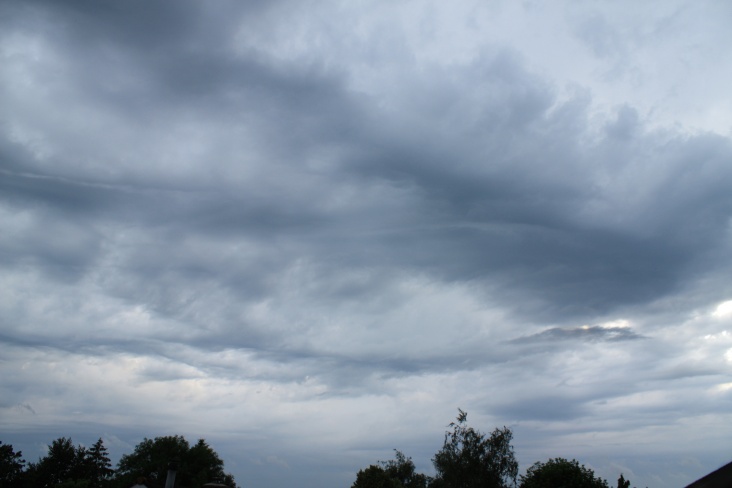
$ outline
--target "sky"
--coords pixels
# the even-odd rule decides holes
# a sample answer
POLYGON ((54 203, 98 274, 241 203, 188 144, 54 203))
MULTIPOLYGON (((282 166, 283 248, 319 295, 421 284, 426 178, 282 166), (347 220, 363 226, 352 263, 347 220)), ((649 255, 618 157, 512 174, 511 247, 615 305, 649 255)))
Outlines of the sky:
POLYGON ((0 4, 0 439, 34 462, 58 436, 89 446, 101 436, 116 461, 145 437, 178 434, 208 440, 243 487, 349 487, 359 470, 402 450, 424 474, 435 474, 431 461, 459 407, 468 412, 468 424, 485 432, 509 426, 520 470, 553 457, 575 458, 614 484, 621 471, 637 487, 683 486, 732 460, 732 66, 732 4, 721 0, 591 1, 381 0, 159 1, 5 0, 0 4))

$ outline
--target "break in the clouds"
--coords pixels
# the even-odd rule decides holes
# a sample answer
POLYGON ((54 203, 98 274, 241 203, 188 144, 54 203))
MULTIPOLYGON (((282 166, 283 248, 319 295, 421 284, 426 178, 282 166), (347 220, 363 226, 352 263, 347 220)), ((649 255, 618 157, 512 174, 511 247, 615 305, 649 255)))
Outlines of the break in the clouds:
POLYGON ((84 443, 102 436, 116 455, 129 451, 142 437, 176 433, 208 439, 243 486, 349 486, 357 470, 402 449, 425 472, 459 406, 483 430, 509 425, 522 466, 551 457, 575 457, 612 481, 621 471, 640 487, 682 485, 729 460, 732 357, 731 307, 732 117, 729 7, 720 2, 489 2, 55 2, 10 0, 0 5, 0 222, 1 441, 19 446, 30 461, 43 453, 43 445, 63 434, 84 443))

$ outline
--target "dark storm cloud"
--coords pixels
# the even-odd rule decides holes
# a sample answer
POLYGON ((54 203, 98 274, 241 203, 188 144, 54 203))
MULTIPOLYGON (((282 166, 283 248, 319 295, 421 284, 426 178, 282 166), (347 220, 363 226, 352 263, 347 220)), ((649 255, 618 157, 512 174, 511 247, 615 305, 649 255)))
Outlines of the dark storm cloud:
POLYGON ((588 408, 575 398, 555 396, 549 396, 545 397, 540 396, 533 397, 529 400, 524 399, 504 405, 498 407, 492 406, 490 411, 498 413, 501 416, 515 421, 536 420, 549 421, 568 420, 580 418, 589 412, 588 408))
MULTIPOLYGON (((202 40, 200 35, 204 30, 213 40, 222 30, 204 28, 217 26, 221 29, 221 24, 210 24, 211 17, 206 12, 211 12, 198 2, 186 0, 173 4, 133 1, 122 4, 77 0, 58 2, 39 0, 33 0, 28 2, 14 1, 6 2, 4 8, 5 14, 21 21, 23 26, 52 28, 54 24, 69 42, 83 46, 97 42, 108 42, 115 46, 124 46, 142 51, 154 50, 159 47, 180 46, 186 40, 202 40), (33 22, 49 22, 40 25, 33 22)), ((262 2, 252 1, 241 3, 240 12, 255 11, 261 7, 262 2)), ((227 17, 222 15, 217 18, 218 21, 226 21, 227 17)))
POLYGON ((614 327, 584 326, 586 327, 564 328, 552 328, 533 335, 514 340, 514 342, 523 343, 572 340, 592 340, 621 341, 638 339, 643 338, 628 327, 614 327))
MULTIPOLYGON (((592 173, 614 171, 613 165, 625 165, 626 161, 602 158, 604 142, 584 155, 566 154, 579 170, 575 181, 535 181, 530 166, 508 160, 497 147, 476 165, 487 171, 461 171, 450 166, 453 160, 461 161, 460 147, 448 158, 436 158, 426 150, 402 149, 364 163, 370 174, 395 184, 416 196, 423 207, 411 221, 416 230, 406 222, 404 241, 396 229, 387 239, 401 258, 451 279, 477 279, 501 276, 504 283, 514 283, 530 293, 543 295, 567 314, 580 316, 609 311, 620 305, 648 301, 672 291, 688 277, 689 265, 711 253, 718 252, 732 201, 716 189, 719 182, 731 180, 728 169, 719 163, 730 156, 729 143, 719 138, 702 136, 668 143, 650 135, 642 142, 660 150, 652 155, 671 167, 671 173, 663 176, 669 182, 648 195, 646 202, 617 211, 628 215, 599 215, 596 222, 581 216, 586 208, 606 198, 596 186, 592 173), (707 165, 715 175, 716 181, 686 181, 684 186, 677 188, 677 169, 693 179, 699 176, 686 173, 688 165, 707 165), (631 225, 609 226, 600 219, 621 217, 631 225), (666 144, 677 147, 674 155, 666 148, 666 144)), ((549 139, 537 134, 536 148, 523 157, 533 164, 552 166, 563 163, 561 153, 547 159, 541 144, 551 147, 549 139)), ((551 134, 565 139, 563 146, 572 147, 576 133, 551 134)), ((616 149, 621 158, 635 146, 624 147, 616 149)), ((542 116, 535 123, 543 125, 552 124, 542 116)))
MULTIPOLYGON (((350 5, 335 10, 325 2, 94 2, 8 1, 0 5, 1 105, 6 106, 0 126, 0 287, 0 341, 13 356, 4 363, 19 374, 1 384, 3 414, 15 420, 19 405, 31 405, 38 418, 64 418, 66 411, 101 417, 129 405, 130 417, 110 421, 116 428, 135 417, 137 435, 149 426, 202 423, 212 431, 256 433, 266 439, 256 449, 290 453, 293 467, 304 458, 280 440, 297 438, 322 459, 311 432, 319 429, 318 440, 351 449, 359 442, 382 447, 395 439, 385 435, 354 441, 363 432, 410 430, 372 417, 387 411, 425 428, 424 411, 461 399, 481 408, 489 421, 548 426, 578 436, 677 422, 679 409, 692 416, 717 415, 729 405, 727 316, 710 314, 710 306, 728 298, 729 226, 732 209, 732 150, 729 137, 652 123, 652 113, 616 96, 608 109, 602 90, 567 90, 534 69, 515 45, 479 45, 470 52, 457 41, 428 53, 433 36, 411 38, 388 1, 365 11, 350 5), (180 400, 174 413, 159 404, 161 392, 180 400), (264 434, 261 419, 288 419, 264 434)), ((609 16, 580 14, 579 36, 588 51, 614 65, 633 53, 609 16)), ((420 433, 407 441, 424 447, 420 433)))
POLYGON ((119 212, 123 209, 125 204, 132 203, 134 199, 124 194, 126 188, 48 174, 12 169, 20 162, 18 158, 9 157, 3 161, 1 170, 3 177, 0 182, 1 198, 13 206, 43 209, 72 217, 77 216, 81 218, 88 217, 107 211, 119 212))
MULTIPOLYGON (((478 61, 458 74, 435 70, 430 81, 443 89, 438 103, 417 86, 406 103, 422 113, 424 121, 413 126, 400 122, 400 114, 384 114, 347 90, 337 77, 292 64, 283 66, 252 54, 236 56, 219 43, 233 25, 225 22, 214 31, 205 28, 208 14, 190 6, 95 6, 66 4, 54 7, 69 27, 60 39, 71 38, 65 49, 74 49, 83 80, 102 80, 87 73, 114 65, 115 56, 100 60, 95 56, 100 44, 113 53, 126 53, 131 70, 143 80, 140 89, 116 93, 118 108, 133 107, 132 117, 142 118, 163 108, 161 122, 174 121, 179 100, 205 117, 225 121, 257 114, 254 128, 262 147, 261 157, 286 158, 278 184, 249 182, 223 193, 189 179, 179 182, 194 191, 163 180, 140 182, 138 177, 90 182, 79 176, 10 172, 3 181, 5 196, 37 198, 60 210, 106 212, 106 218, 157 225, 163 221, 170 239, 189 234, 218 232, 294 243, 280 255, 283 264, 302 255, 317 261, 334 260, 341 266, 395 266, 418 269, 449 280, 502 280, 508 301, 527 295, 539 299, 540 309, 522 311, 535 318, 587 317, 623 306, 652 300, 674 291, 700 270, 690 266, 718 252, 732 201, 725 189, 732 177, 723 162, 732 155, 728 141, 710 136, 668 137, 644 132, 635 112, 626 106, 596 144, 580 146, 587 114, 572 101, 557 109, 550 89, 505 55, 478 61), (624 209, 609 209, 593 218, 584 215, 586 209, 622 191, 619 182, 599 188, 598 174, 611 174, 643 157, 654 158, 661 184, 624 209), (366 210, 358 219, 323 210, 322 200, 344 185, 353 185, 366 210), (306 171, 299 158, 335 142, 345 149, 341 161, 326 173, 306 171), (458 120, 456 110, 468 103, 464 94, 475 87, 485 93, 472 117, 458 120), (301 177, 312 180, 303 195, 289 194, 289 182, 301 177), (383 186, 390 198, 383 207, 366 190, 383 186), (607 225, 603 220, 623 212, 629 225, 607 225), (453 121, 448 128, 436 123, 442 119, 453 121)), ((220 270, 204 263, 188 266, 184 254, 178 266, 183 275, 216 276, 220 270)), ((241 283, 234 272, 231 284, 241 283)))

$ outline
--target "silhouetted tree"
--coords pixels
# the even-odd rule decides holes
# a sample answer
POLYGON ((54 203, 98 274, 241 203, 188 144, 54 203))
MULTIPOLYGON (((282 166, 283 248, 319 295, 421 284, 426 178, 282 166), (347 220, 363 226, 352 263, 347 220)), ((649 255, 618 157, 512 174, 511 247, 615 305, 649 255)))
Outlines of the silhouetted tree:
POLYGON ((85 467, 86 449, 82 446, 75 446, 70 438, 62 437, 53 441, 49 447, 47 455, 39 459, 38 463, 30 463, 23 477, 25 481, 25 486, 31 486, 41 488, 56 488, 60 485, 69 486, 76 486, 81 481, 85 480, 85 467))
POLYGON ((226 485, 234 487, 235 485, 233 476, 224 472, 224 463, 217 454, 203 439, 199 439, 197 443, 191 447, 183 460, 188 463, 187 469, 191 472, 191 486, 198 486, 214 480, 226 485))
POLYGON ((357 473, 356 481, 353 483, 352 488, 402 488, 402 485, 388 474, 384 468, 378 465, 370 465, 369 467, 361 470, 357 473))
POLYGON ((617 488, 630 488, 630 481, 624 479, 624 477, 622 473, 621 474, 617 483, 617 488))
POLYGON ((429 478, 422 473, 416 473, 416 469, 411 457, 407 457, 400 451, 395 449, 395 459, 380 463, 389 477, 397 481, 405 488, 426 488, 429 478))
POLYGON ((8 444, 3 444, 0 440, 0 487, 15 488, 21 486, 21 478, 25 465, 25 461, 23 460, 21 451, 15 452, 12 445, 8 444))
POLYGON ((621 474, 618 480, 617 487, 618 488, 630 488, 630 481, 625 479, 622 473, 621 474))
POLYGON ((415 471, 415 466, 412 460, 404 455, 401 451, 395 449, 395 459, 387 461, 379 461, 377 465, 372 465, 358 472, 356 480, 351 488, 426 488, 430 479, 426 476, 415 471))
POLYGON ((224 464, 215 451, 201 438, 192 448, 184 436, 170 436, 158 437, 152 440, 146 438, 136 446, 133 453, 128 455, 123 455, 118 464, 116 480, 123 484, 132 484, 138 477, 145 476, 152 484, 164 485, 166 479, 169 464, 174 461, 177 465, 176 485, 197 488, 206 483, 214 480, 231 487, 236 487, 233 476, 222 471, 224 464))
POLYGON ((103 440, 99 438, 92 447, 87 450, 84 462, 85 466, 84 478, 89 481, 89 488, 101 488, 108 485, 114 473, 107 449, 103 444, 103 440))
POLYGON ((488 437, 479 431, 467 426, 467 413, 459 409, 457 421, 450 424, 452 431, 446 431, 442 449, 436 453, 432 461, 437 473, 432 486, 439 488, 502 488, 515 485, 518 472, 518 466, 511 443, 512 433, 509 428, 495 429, 488 437))
POLYGON ((546 463, 537 462, 528 469, 526 475, 521 476, 520 488, 554 488, 558 487, 569 488, 609 488, 607 482, 601 478, 596 478, 593 471, 580 464, 574 459, 570 461, 563 458, 549 459, 546 463))

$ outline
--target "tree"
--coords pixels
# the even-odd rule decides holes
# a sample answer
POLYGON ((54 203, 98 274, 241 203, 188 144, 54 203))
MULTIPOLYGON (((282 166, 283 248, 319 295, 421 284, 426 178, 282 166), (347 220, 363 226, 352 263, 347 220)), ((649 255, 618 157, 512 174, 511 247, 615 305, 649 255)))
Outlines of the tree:
POLYGON ((89 488, 99 488, 106 486, 114 473, 107 449, 103 444, 103 440, 99 438, 92 447, 88 449, 84 460, 85 478, 89 480, 89 488))
POLYGON ((75 446, 70 438, 62 437, 53 441, 48 449, 48 454, 40 459, 37 463, 30 463, 24 475, 25 482, 27 486, 55 488, 60 485, 75 486, 81 481, 85 480, 85 467, 86 449, 82 446, 75 446))
POLYGON ((528 469, 526 475, 521 476, 520 488, 609 488, 607 482, 601 478, 596 478, 593 471, 580 464, 574 459, 570 461, 563 458, 549 459, 546 463, 537 462, 528 469))
POLYGON ((621 473, 617 483, 617 488, 630 488, 630 481, 625 479, 623 474, 621 473))
POLYGON ((203 439, 199 439, 197 443, 191 448, 184 459, 187 463, 192 477, 191 482, 192 486, 202 485, 215 480, 223 484, 234 487, 235 485, 233 476, 224 472, 224 463, 217 454, 203 439))
POLYGON ((518 472, 518 466, 511 443, 512 433, 509 428, 495 429, 488 437, 479 431, 467 426, 467 413, 459 409, 457 421, 450 424, 452 431, 446 431, 442 449, 436 453, 432 461, 437 473, 433 486, 441 488, 502 488, 515 485, 518 472))
POLYGON ((395 479, 390 476, 383 467, 376 465, 370 465, 368 468, 360 470, 357 474, 356 480, 353 484, 351 488, 402 488, 403 486, 395 479))
POLYGON ((145 477, 153 484, 164 485, 170 463, 177 463, 176 485, 195 488, 214 480, 233 488, 235 484, 233 476, 222 471, 224 464, 217 454, 202 438, 192 448, 184 437, 176 435, 159 437, 152 440, 146 438, 136 446, 133 453, 128 455, 123 455, 118 464, 116 480, 124 484, 132 484, 138 477, 145 477))
MULTIPOLYGON (((73 488, 103 488, 110 484, 113 472, 106 448, 101 437, 89 450, 80 445, 75 446, 70 438, 63 437, 53 441, 48 450, 48 454, 40 459, 35 463, 30 463, 22 476, 24 487, 73 488)), ((4 487, 1 482, 0 487, 4 487)))
POLYGON ((14 488, 20 486, 22 474, 24 469, 25 461, 23 460, 21 451, 15 452, 11 444, 3 444, 0 440, 0 487, 14 488))
POLYGON ((396 481, 405 488, 426 488, 429 478, 422 473, 416 473, 416 469, 411 457, 407 457, 400 451, 395 449, 395 459, 380 463, 388 476, 396 481))
POLYGON ((415 466, 411 458, 406 457, 401 451, 395 449, 395 459, 387 461, 379 461, 377 465, 372 465, 365 469, 358 472, 356 480, 351 488, 426 488, 428 484, 429 478, 422 474, 416 473, 415 466))
POLYGON ((617 488, 630 488, 630 481, 625 479, 622 473, 621 474, 617 483, 617 488))

